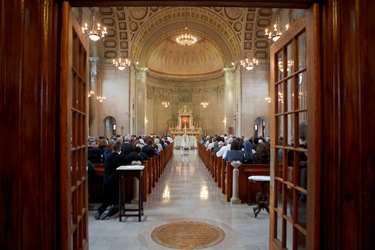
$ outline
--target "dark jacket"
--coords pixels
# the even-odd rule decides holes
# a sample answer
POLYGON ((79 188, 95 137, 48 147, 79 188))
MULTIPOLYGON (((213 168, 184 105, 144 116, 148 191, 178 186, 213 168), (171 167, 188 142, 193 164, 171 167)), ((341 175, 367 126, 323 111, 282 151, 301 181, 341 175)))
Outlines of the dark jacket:
POLYGON ((103 185, 106 185, 110 180, 115 182, 116 180, 118 183, 118 177, 116 176, 115 178, 111 175, 117 175, 116 171, 117 168, 122 165, 125 165, 125 157, 121 154, 116 153, 118 152, 113 152, 113 153, 106 157, 105 163, 104 166, 104 174, 103 185))
POLYGON ((155 154, 156 156, 156 152, 154 147, 148 145, 144 145, 146 146, 143 146, 142 151, 150 158, 154 156, 155 154))
POLYGON ((130 153, 134 151, 134 147, 133 144, 129 143, 130 142, 126 142, 122 144, 121 150, 121 154, 123 154, 125 156, 129 155, 130 153))
POLYGON ((102 163, 102 159, 101 148, 97 147, 88 147, 88 159, 91 163, 95 164, 96 163, 102 163))

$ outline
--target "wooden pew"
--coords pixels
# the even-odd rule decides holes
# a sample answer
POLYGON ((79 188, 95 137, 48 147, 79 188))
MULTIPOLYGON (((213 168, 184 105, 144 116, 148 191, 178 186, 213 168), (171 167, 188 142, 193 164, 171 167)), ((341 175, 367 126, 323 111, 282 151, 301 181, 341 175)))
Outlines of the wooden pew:
POLYGON ((101 203, 102 201, 102 190, 104 171, 104 165, 105 164, 102 163, 98 164, 94 164, 95 168, 95 170, 88 178, 88 185, 89 199, 89 203, 101 203))
MULTIPOLYGON (((239 197, 242 203, 246 202, 250 205, 251 204, 256 204, 255 198, 256 194, 260 191, 260 183, 251 183, 248 181, 248 177, 254 175, 270 175, 270 164, 241 164, 239 168, 239 197)), ((229 202, 232 195, 233 166, 229 162, 225 162, 225 166, 227 167, 226 176, 226 190, 225 192, 227 201, 229 202)), ((269 189, 269 184, 267 184, 266 188, 269 189)))

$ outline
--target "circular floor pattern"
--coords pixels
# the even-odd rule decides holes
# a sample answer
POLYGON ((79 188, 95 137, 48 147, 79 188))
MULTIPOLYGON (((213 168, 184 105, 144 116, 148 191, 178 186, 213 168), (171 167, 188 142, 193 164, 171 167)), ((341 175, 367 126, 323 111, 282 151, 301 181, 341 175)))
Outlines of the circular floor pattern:
POLYGON ((159 244, 170 248, 179 249, 200 249, 214 246, 224 240, 225 236, 225 232, 221 229, 213 225, 206 223, 194 221, 181 221, 167 224, 160 226, 153 230, 151 234, 153 240, 159 244))

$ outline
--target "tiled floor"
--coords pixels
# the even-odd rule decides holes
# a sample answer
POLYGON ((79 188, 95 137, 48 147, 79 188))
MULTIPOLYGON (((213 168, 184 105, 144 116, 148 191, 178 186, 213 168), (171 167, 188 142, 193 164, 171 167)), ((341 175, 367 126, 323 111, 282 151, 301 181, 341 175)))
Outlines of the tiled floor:
POLYGON ((103 220, 95 220, 90 210, 89 219, 89 244, 90 250, 124 249, 134 250, 143 249, 169 249, 154 242, 151 237, 151 232, 158 226, 171 222, 183 220, 195 220, 210 223, 221 228, 226 234, 225 240, 209 249, 244 249, 249 250, 262 249, 268 249, 269 215, 263 209, 256 219, 251 207, 246 204, 236 205, 226 202, 224 197, 198 155, 197 150, 174 150, 174 154, 148 199, 144 204, 144 215, 139 223, 137 217, 128 217, 119 222, 117 215, 103 220))

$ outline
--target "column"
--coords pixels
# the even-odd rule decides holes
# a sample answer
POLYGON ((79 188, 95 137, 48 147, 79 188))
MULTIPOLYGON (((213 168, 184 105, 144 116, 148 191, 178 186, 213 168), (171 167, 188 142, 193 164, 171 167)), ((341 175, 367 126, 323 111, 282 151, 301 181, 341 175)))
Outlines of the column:
POLYGON ((234 161, 230 163, 233 167, 233 172, 232 189, 232 194, 231 203, 234 204, 241 204, 241 200, 239 198, 239 169, 238 169, 241 164, 241 162, 239 161, 234 161))

